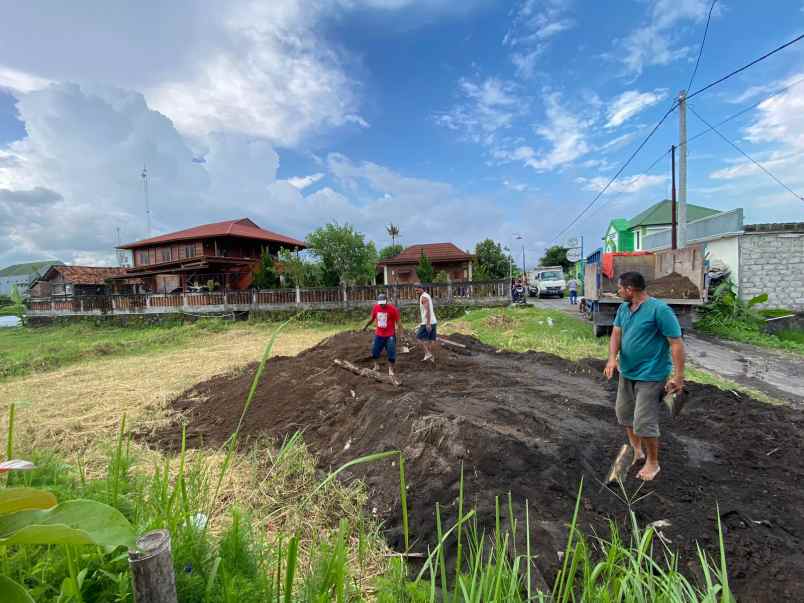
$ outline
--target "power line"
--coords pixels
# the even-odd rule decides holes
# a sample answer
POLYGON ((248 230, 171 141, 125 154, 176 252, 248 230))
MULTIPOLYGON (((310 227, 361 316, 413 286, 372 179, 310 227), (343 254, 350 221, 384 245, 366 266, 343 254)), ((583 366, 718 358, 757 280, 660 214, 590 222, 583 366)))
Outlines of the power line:
POLYGON ((706 125, 717 134, 726 142, 764 172, 771 178, 795 197, 798 201, 804 201, 804 198, 783 182, 769 170, 750 156, 735 143, 723 134, 714 126, 710 124, 690 105, 689 107, 693 114, 706 125))
POLYGON ((597 201, 619 177, 654 134, 676 107, 675 103, 663 116, 650 132, 643 140, 613 177, 608 182, 603 189, 601 189, 587 206, 573 219, 571 223, 559 232, 552 240, 553 241, 560 239, 562 235, 570 229, 597 201))
POLYGON ((703 51, 706 40, 710 22, 713 10, 718 0, 713 0, 710 6, 709 12, 707 18, 705 29, 699 51, 695 66, 688 85, 686 89, 690 91, 699 66, 703 51))
MULTIPOLYGON (((624 171, 667 118, 675 109, 678 105, 677 99, 646 137, 629 157, 620 169, 596 195, 588 205, 563 229, 550 241, 556 241, 582 218, 585 213, 596 203, 624 171)), ((804 33, 768 52, 754 60, 696 91, 686 96, 687 101, 694 97, 755 65, 786 48, 804 39, 804 33)))
POLYGON ((714 81, 700 89, 687 95, 687 101, 707 90, 725 81, 758 63, 764 60, 786 48, 804 39, 804 33, 774 49, 745 65, 714 81))

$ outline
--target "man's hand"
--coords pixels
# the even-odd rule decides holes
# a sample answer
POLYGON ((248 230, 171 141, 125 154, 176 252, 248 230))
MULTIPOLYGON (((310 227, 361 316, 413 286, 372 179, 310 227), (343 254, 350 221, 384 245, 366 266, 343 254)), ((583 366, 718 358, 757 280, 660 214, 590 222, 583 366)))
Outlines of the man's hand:
POLYGON ((616 358, 614 359, 609 359, 604 369, 604 374, 608 380, 612 379, 615 370, 618 369, 618 363, 616 358))
POLYGON ((684 380, 682 376, 673 376, 669 379, 668 379, 665 385, 665 391, 668 393, 673 393, 678 392, 683 390, 684 380))
POLYGON ((432 325, 428 324, 425 328, 428 335, 432 332, 432 325))

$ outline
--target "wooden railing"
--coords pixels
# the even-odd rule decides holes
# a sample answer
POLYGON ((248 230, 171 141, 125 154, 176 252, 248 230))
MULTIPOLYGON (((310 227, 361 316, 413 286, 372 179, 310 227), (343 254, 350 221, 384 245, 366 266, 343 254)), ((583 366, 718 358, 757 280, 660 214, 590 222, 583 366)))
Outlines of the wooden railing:
MULTIPOLYGON (((329 309, 368 306, 374 303, 380 293, 384 293, 390 302, 403 306, 418 303, 414 285, 370 285, 362 286, 302 289, 240 290, 199 293, 143 294, 123 295, 119 294, 71 297, 31 298, 27 303, 27 316, 91 315, 106 314, 116 315, 135 314, 197 313, 211 314, 258 310, 294 309, 329 309)), ((500 303, 510 300, 510 285, 508 279, 495 281, 442 283, 425 285, 425 289, 437 304, 477 304, 500 303)))

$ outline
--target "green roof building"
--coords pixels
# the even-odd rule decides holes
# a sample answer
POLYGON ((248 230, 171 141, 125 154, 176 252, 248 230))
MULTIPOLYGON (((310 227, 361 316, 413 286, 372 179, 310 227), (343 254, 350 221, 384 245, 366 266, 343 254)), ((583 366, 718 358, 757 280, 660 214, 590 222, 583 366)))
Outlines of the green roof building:
MULTIPOLYGON (((645 237, 650 234, 672 228, 672 201, 666 199, 655 204, 627 221, 627 229, 632 237, 632 246, 631 251, 642 251, 645 237)), ((687 223, 717 214, 721 211, 687 203, 687 223)))
POLYGON ((629 224, 628 220, 621 218, 616 218, 611 221, 607 229, 606 234, 603 239, 603 252, 628 252, 634 250, 633 243, 633 234, 629 229, 629 224))

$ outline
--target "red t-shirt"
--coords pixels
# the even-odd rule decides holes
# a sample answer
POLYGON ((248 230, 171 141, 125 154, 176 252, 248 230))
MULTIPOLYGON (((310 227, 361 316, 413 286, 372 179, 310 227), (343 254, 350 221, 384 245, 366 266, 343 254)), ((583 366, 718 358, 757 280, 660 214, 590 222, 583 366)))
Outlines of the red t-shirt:
POLYGON ((388 303, 383 305, 379 304, 375 304, 372 311, 371 319, 376 321, 377 326, 375 331, 376 335, 383 337, 390 337, 395 335, 395 328, 396 322, 401 318, 398 309, 393 305, 388 303))

